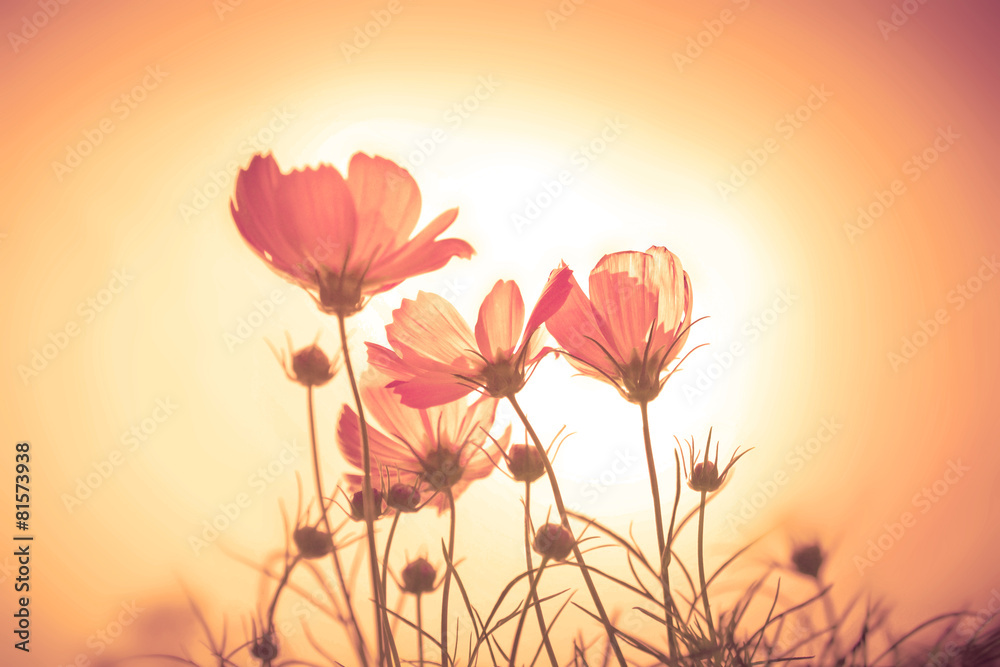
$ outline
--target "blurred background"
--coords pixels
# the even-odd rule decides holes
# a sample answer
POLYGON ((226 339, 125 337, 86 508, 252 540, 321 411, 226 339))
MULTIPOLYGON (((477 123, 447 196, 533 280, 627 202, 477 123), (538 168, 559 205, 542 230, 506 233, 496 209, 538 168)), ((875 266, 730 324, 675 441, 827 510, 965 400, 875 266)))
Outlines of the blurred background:
MULTIPOLYGON (((652 431, 662 486, 673 491, 675 436, 704 446, 710 426, 725 461, 736 449, 753 447, 711 507, 706 534, 714 564, 757 537, 764 537, 719 592, 738 590, 797 546, 818 539, 829 554, 823 572, 839 603, 855 597, 885 601, 898 631, 945 610, 982 607, 999 598, 1000 434, 996 413, 1000 287, 997 170, 997 6, 987 0, 798 2, 790 0, 466 2, 435 0, 336 3, 262 0, 11 1, 2 3, 3 219, 0 225, 3 397, 3 496, 13 505, 14 443, 31 443, 32 653, 15 652, 5 625, 4 664, 82 666, 133 652, 166 651, 203 640, 181 587, 190 591, 218 635, 226 617, 233 646, 267 595, 251 563, 274 566, 285 541, 279 502, 294 514, 299 473, 311 489, 304 390, 288 382, 266 342, 338 346, 335 322, 319 314, 306 294, 272 274, 242 243, 228 210, 235 174, 257 152, 272 151, 284 169, 327 162, 345 170, 352 152, 378 153, 407 166, 423 190, 422 222, 455 205, 461 212, 449 234, 469 240, 479 253, 382 295, 350 322, 356 362, 364 367, 363 340, 384 340, 383 326, 401 300, 426 289, 447 296, 470 321, 495 280, 515 278, 531 307, 549 271, 564 259, 582 282, 603 253, 664 245, 680 257, 692 280, 697 318, 688 347, 703 343, 651 407, 652 431), (206 527, 241 495, 250 500, 214 539, 206 527)), ((598 382, 576 377, 561 360, 547 359, 520 401, 544 438, 571 431, 555 463, 568 504, 655 547, 638 409, 598 382)), ((458 502, 459 549, 470 597, 488 610, 501 586, 522 567, 520 487, 498 474, 473 486, 458 502)), ((348 470, 335 448, 335 420, 350 391, 343 375, 316 394, 326 488, 348 470)), ((445 521, 423 514, 402 521, 390 567, 422 553, 438 564, 445 521)), ((4 617, 12 624, 14 558, 0 557, 4 617)), ((317 659, 297 632, 296 597, 282 604, 302 656, 317 659)), ((594 629, 581 613, 570 610, 559 627, 594 629)), ((539 490, 535 520, 543 520, 550 496, 539 490)), ((498 426, 515 416, 503 407, 498 426)))

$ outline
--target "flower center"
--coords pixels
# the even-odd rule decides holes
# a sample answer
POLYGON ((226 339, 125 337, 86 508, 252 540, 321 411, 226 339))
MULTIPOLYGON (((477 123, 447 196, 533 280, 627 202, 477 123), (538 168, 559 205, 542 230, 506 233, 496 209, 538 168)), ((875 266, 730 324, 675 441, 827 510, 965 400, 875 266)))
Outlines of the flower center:
POLYGON ((458 453, 440 446, 421 461, 424 470, 424 478, 431 487, 438 491, 448 489, 462 478, 463 468, 460 462, 458 453))
POLYGON ((360 311, 364 305, 362 293, 363 278, 352 275, 341 275, 327 271, 323 271, 319 281, 319 301, 324 311, 328 314, 334 314, 346 317, 360 311))
POLYGON ((481 379, 488 394, 495 398, 504 398, 516 394, 524 385, 523 373, 517 368, 513 360, 502 360, 496 363, 486 365, 481 372, 481 379))

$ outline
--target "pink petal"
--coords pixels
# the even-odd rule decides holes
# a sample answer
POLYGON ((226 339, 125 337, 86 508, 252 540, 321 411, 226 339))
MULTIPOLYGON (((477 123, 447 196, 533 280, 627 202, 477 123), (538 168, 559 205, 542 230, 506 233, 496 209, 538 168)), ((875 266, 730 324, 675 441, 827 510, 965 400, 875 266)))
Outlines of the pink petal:
POLYGON ((438 371, 449 369, 455 372, 466 374, 482 365, 472 352, 477 348, 472 332, 463 318, 449 302, 438 295, 420 291, 415 300, 404 299, 399 309, 393 310, 393 321, 385 327, 389 343, 403 361, 416 368, 438 371))
POLYGON ((474 254, 473 248, 465 241, 458 239, 435 240, 437 236, 444 232, 454 221, 459 209, 450 209, 431 222, 413 239, 404 244, 388 256, 381 257, 377 263, 372 266, 366 277, 366 283, 371 285, 368 293, 373 294, 390 289, 386 285, 398 283, 406 278, 430 272, 443 267, 453 256, 468 259, 474 254))
MULTIPOLYGON (((603 351, 601 347, 615 355, 615 350, 605 337, 597 321, 596 316, 589 300, 573 277, 569 277, 571 289, 562 307, 546 320, 546 328, 564 350, 573 356, 568 357, 569 362, 581 372, 596 377, 603 377, 592 366, 613 377, 618 374, 613 363, 603 351), (574 357, 584 361, 578 362, 574 357)), ((625 363, 618 356, 614 358, 619 363, 625 363)))
MULTIPOLYGON (((420 470, 419 462, 406 446, 385 435, 368 422, 369 449, 373 478, 386 468, 393 470, 397 469, 413 471, 420 470)), ((360 470, 363 466, 362 446, 360 434, 360 424, 357 415, 351 407, 345 405, 339 419, 337 434, 338 446, 347 461, 360 470)))
POLYGON ((525 330, 523 345, 527 342, 531 334, 542 325, 556 312, 562 307, 570 293, 574 284, 572 280, 573 276, 572 272, 567 266, 563 265, 552 272, 529 318, 528 324, 525 330))
POLYGON ((473 391, 472 387, 461 384, 452 375, 426 373, 409 380, 398 380, 391 382, 388 386, 399 395, 401 402, 405 405, 415 408, 428 408, 459 399, 473 391))
POLYGON ((350 268, 357 271, 363 271, 371 259, 389 254, 407 240, 417 224, 421 206, 421 198, 418 186, 407 171, 393 162, 381 157, 373 157, 357 152, 352 158, 349 166, 347 184, 353 197, 358 223, 358 239, 352 254, 359 264, 350 268))
POLYGON ((231 210, 238 229, 253 251, 285 278, 306 287, 312 286, 315 281, 314 273, 317 267, 329 266, 339 270, 348 246, 353 242, 356 228, 356 217, 352 197, 345 181, 334 167, 327 165, 282 174, 272 155, 255 156, 237 178, 236 190, 231 210))
POLYGON ((656 269, 653 257, 645 253, 629 251, 605 255, 590 273, 590 299, 599 317, 598 321, 607 338, 612 341, 622 360, 627 362, 634 353, 643 355, 653 322, 658 320, 658 283, 653 275, 656 269))
POLYGON ((524 303, 519 289, 515 282, 499 280, 486 297, 481 306, 475 332, 479 350, 487 360, 491 362, 510 357, 520 337, 524 319, 524 303))

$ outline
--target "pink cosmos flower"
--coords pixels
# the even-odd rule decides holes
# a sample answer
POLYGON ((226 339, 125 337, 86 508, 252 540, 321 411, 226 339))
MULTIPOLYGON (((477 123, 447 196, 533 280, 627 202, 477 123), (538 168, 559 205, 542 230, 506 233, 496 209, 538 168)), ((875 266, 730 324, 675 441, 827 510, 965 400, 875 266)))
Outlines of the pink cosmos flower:
POLYGON ((282 174, 273 155, 255 155, 238 176, 231 211, 239 231, 252 250, 283 278, 307 290, 324 312, 344 316, 360 311, 368 297, 390 289, 409 277, 440 269, 454 256, 468 259, 475 252, 467 242, 457 239, 436 240, 455 220, 457 208, 442 213, 411 239, 421 208, 421 196, 415 181, 405 169, 386 159, 357 153, 351 158, 346 181, 335 167, 326 164, 282 174))
POLYGON ((442 297, 421 291, 415 300, 404 300, 400 308, 393 312, 393 321, 385 327, 391 349, 368 342, 370 363, 394 380, 388 385, 401 397, 403 404, 415 407, 427 407, 456 400, 477 389, 494 398, 510 397, 522 388, 531 369, 548 350, 541 343, 540 327, 559 309, 571 289, 572 271, 563 267, 552 273, 524 327, 524 304, 518 285, 512 281, 498 281, 482 303, 474 333, 454 307, 442 297))
POLYGON ((608 382, 628 400, 637 403, 649 402, 658 395, 669 374, 661 379, 662 372, 678 355, 688 338, 693 302, 690 280, 677 257, 664 248, 653 246, 646 252, 621 252, 605 255, 589 274, 589 299, 573 278, 571 290, 562 307, 547 320, 546 327, 562 348, 571 364, 583 374, 608 382))
MULTIPOLYGON (((446 494, 440 492, 448 490, 457 498, 474 480, 488 477, 509 441, 510 427, 496 443, 488 440, 487 433, 493 424, 498 400, 484 395, 471 403, 465 398, 428 409, 418 409, 405 406, 394 392, 385 386, 387 378, 370 372, 364 379, 361 391, 367 414, 373 484, 376 488, 387 487, 395 482, 425 486, 436 495, 427 502, 443 512, 448 506, 446 494)), ((362 449, 358 417, 349 406, 345 406, 338 424, 338 444, 346 459, 359 470, 363 468, 362 449)))

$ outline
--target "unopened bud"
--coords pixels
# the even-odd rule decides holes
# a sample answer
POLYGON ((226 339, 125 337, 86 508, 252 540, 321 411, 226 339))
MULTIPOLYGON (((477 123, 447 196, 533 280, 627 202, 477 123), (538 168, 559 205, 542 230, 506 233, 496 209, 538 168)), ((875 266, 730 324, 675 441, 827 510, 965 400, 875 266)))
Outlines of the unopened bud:
POLYGON ((571 532, 565 526, 553 523, 542 525, 536 533, 533 545, 534 551, 544 557, 558 561, 565 560, 575 547, 575 540, 571 532))
POLYGON ((407 565, 403 570, 401 574, 403 581, 402 590, 409 593, 419 595, 433 591, 436 574, 434 567, 424 558, 418 558, 407 565))
POLYGON ((386 504, 390 507, 401 512, 415 512, 419 508, 421 500, 421 495, 418 489, 413 485, 400 482, 391 486, 386 497, 386 504))
POLYGON ((543 459, 534 445, 516 444, 511 446, 508 455, 508 466, 513 477, 516 481, 533 482, 546 473, 543 459))
POLYGON ((332 536, 328 533, 321 531, 314 527, 307 526, 296 529, 293 533, 293 539, 299 552, 304 558, 311 559, 320 558, 330 553, 333 549, 333 545, 332 536))

